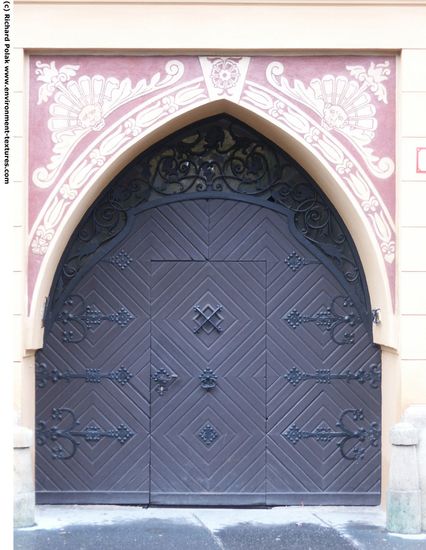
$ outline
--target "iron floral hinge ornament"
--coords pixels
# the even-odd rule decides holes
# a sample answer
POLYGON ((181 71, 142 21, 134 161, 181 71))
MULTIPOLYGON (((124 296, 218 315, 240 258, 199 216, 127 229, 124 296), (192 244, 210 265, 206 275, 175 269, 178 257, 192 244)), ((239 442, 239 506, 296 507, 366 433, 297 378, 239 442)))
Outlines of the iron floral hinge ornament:
POLYGON ((343 326, 350 327, 355 327, 361 323, 361 318, 355 309, 352 301, 349 297, 339 296, 334 298, 330 306, 312 315, 304 315, 299 313, 295 308, 283 317, 287 322, 291 328, 296 329, 301 325, 305 323, 312 323, 322 329, 330 332, 332 340, 338 345, 353 344, 355 340, 353 332, 345 331, 342 335, 338 332, 343 326))
POLYGON ((151 374, 151 378, 156 385, 155 390, 159 395, 159 396, 163 396, 164 392, 168 390, 169 385, 177 378, 176 374, 168 372, 165 368, 158 369, 154 374, 151 374))
POLYGON ((82 430, 76 429, 81 422, 77 420, 73 411, 67 408, 53 408, 51 415, 52 420, 56 420, 60 423, 64 418, 69 420, 69 425, 62 428, 58 425, 48 428, 46 421, 39 421, 36 430, 36 441, 39 446, 44 446, 50 442, 54 444, 50 449, 52 458, 64 460, 72 458, 75 454, 80 443, 74 438, 82 438, 87 442, 96 442, 103 438, 108 438, 115 439, 122 445, 128 441, 134 434, 127 426, 121 424, 115 428, 109 430, 105 430, 94 424, 88 426, 82 430))
POLYGON ((69 370, 61 372, 56 368, 51 369, 50 371, 45 363, 36 363, 36 383, 38 388, 42 388, 46 387, 48 382, 56 383, 61 380, 64 380, 68 382, 73 379, 81 379, 88 383, 100 383, 102 379, 107 379, 123 386, 130 381, 133 375, 129 371, 129 370, 122 366, 107 373, 102 373, 100 369, 94 368, 89 368, 85 369, 84 373, 75 373, 69 370))
POLYGON ((368 428, 360 427, 355 430, 351 430, 345 425, 345 421, 349 416, 355 422, 364 420, 363 409, 347 409, 342 413, 336 425, 341 431, 334 431, 329 427, 320 427, 311 432, 302 430, 294 424, 282 433, 283 437, 295 446, 301 439, 313 439, 318 442, 327 443, 336 438, 341 439, 337 444, 343 458, 353 461, 362 460, 365 456, 368 447, 378 447, 381 433, 378 422, 372 422, 368 428), (350 446, 349 442, 355 443, 355 445, 350 446))
POLYGON ((381 382, 381 370, 380 365, 372 364, 366 369, 361 369, 355 373, 349 371, 337 374, 333 374, 330 369, 318 369, 313 373, 304 372, 294 367, 292 367, 287 374, 282 375, 289 383, 296 387, 300 382, 308 380, 313 380, 318 383, 322 384, 329 383, 333 380, 342 380, 348 382, 355 381, 364 384, 368 382, 373 389, 379 389, 381 382))
POLYGON ((197 314, 195 319, 194 319, 197 325, 194 329, 195 334, 199 333, 202 329, 209 334, 215 329, 219 333, 223 331, 222 327, 219 325, 223 322, 223 318, 219 313, 223 310, 222 306, 218 304, 214 307, 207 305, 203 308, 198 305, 194 306, 194 310, 197 314))
POLYGON ((216 383, 217 377, 214 373, 210 368, 205 368, 199 376, 199 378, 201 381, 201 387, 207 391, 209 391, 216 387, 216 383))
POLYGON ((58 314, 58 320, 65 326, 75 326, 74 330, 65 328, 62 331, 62 341, 66 343, 79 343, 86 337, 88 330, 93 329, 98 326, 104 321, 112 322, 123 328, 127 326, 135 317, 126 309, 122 306, 117 312, 106 314, 102 313, 95 305, 87 305, 84 299, 78 295, 70 295, 63 305, 71 307, 66 307, 58 314), (74 332, 77 328, 77 333, 74 332))

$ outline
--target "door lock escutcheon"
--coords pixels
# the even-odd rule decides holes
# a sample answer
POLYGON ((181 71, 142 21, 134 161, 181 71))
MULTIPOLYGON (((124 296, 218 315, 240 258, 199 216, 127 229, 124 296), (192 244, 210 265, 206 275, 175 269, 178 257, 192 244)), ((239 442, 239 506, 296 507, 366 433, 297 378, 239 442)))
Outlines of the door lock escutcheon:
POLYGON ((151 374, 151 378, 156 385, 155 390, 159 395, 159 396, 163 396, 164 393, 168 388, 173 381, 178 378, 176 374, 171 373, 164 368, 158 370, 153 374, 151 374))

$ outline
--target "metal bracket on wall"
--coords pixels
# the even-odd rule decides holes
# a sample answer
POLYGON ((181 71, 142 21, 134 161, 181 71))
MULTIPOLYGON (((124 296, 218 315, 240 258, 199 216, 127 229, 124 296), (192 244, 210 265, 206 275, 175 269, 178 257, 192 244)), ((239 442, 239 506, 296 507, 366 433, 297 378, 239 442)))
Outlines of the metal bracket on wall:
POLYGON ((381 317, 380 313, 381 309, 379 308, 375 308, 377 309, 372 309, 372 323, 376 325, 380 324, 381 322, 381 317))

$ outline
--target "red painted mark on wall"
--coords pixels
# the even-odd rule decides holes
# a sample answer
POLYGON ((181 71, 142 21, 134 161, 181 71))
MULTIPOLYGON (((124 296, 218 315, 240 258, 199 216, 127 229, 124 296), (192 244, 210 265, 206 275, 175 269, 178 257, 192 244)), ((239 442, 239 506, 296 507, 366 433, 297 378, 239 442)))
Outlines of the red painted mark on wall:
POLYGON ((416 170, 417 173, 426 173, 426 147, 418 147, 416 151, 417 151, 416 170))

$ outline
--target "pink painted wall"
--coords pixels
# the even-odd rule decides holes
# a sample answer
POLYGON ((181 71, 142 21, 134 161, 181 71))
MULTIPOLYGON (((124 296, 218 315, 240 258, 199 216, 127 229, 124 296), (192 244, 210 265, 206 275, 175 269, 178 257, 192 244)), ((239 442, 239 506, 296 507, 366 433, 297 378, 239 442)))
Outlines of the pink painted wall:
POLYGON ((101 167, 118 156, 157 126, 182 112, 221 98, 226 98, 270 120, 305 144, 334 172, 336 180, 348 189, 364 213, 366 223, 373 227, 385 264, 393 295, 395 274, 395 58, 382 56, 248 57, 198 57, 194 56, 152 57, 118 56, 31 56, 30 61, 29 164, 29 308, 35 283, 48 249, 54 244, 67 211, 94 182, 101 167))

